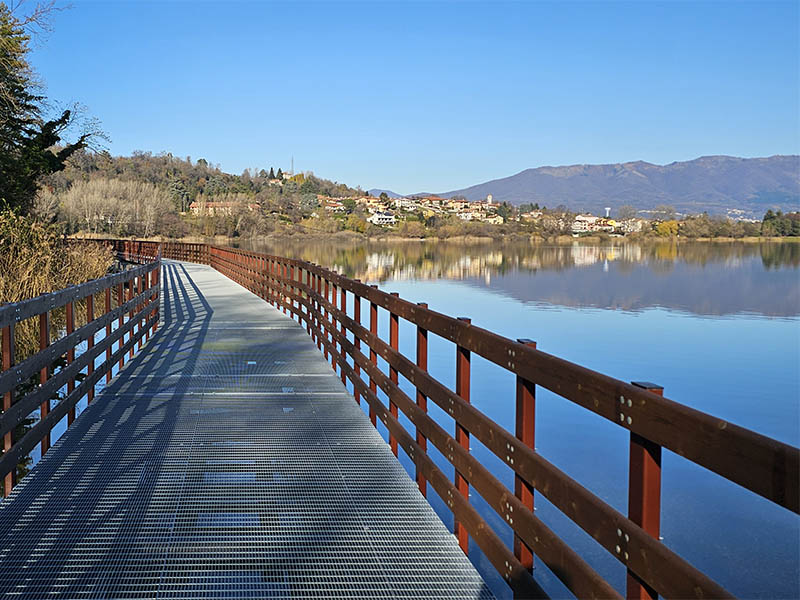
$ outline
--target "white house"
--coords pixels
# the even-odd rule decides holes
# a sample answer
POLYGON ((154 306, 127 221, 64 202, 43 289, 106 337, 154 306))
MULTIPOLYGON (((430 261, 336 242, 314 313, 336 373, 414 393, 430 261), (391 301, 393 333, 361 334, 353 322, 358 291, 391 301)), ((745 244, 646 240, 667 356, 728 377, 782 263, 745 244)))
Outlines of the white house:
POLYGON ((391 213, 387 212, 376 212, 370 216, 367 221, 373 224, 381 226, 390 225, 396 224, 396 220, 395 216, 391 213))

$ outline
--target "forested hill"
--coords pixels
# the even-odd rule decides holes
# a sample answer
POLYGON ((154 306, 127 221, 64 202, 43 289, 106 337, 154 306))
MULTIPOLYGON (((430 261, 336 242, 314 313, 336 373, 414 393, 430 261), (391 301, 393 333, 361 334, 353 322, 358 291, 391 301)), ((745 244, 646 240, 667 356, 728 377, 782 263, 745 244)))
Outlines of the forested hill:
POLYGON ((84 151, 70 158, 64 171, 50 176, 47 182, 52 191, 65 192, 75 181, 86 181, 100 178, 125 180, 153 184, 167 191, 171 200, 182 210, 201 195, 216 196, 227 194, 263 195, 258 200, 273 198, 284 194, 305 193, 313 194, 320 193, 333 196, 346 196, 362 193, 345 185, 304 174, 289 179, 280 168, 271 167, 255 170, 248 169, 239 175, 226 173, 202 157, 194 161, 189 157, 181 158, 165 153, 155 155, 148 152, 136 152, 126 157, 114 157, 106 153, 96 153, 84 151), (274 185, 279 181, 286 181, 286 185, 274 185))
POLYGON ((733 209, 743 210, 745 215, 760 218, 767 209, 796 211, 800 205, 800 155, 745 159, 727 156, 710 156, 661 166, 641 161, 600 165, 579 165, 528 169, 512 176, 441 194, 445 197, 463 196, 470 200, 477 200, 492 194, 495 201, 515 203, 536 203, 549 206, 563 205, 574 211, 588 211, 597 213, 607 206, 615 209, 622 205, 631 205, 639 209, 652 209, 659 205, 671 205, 680 212, 691 214, 699 213, 724 214, 733 209))
POLYGON ((179 215, 190 210, 191 202, 206 203, 218 202, 229 203, 223 212, 230 217, 204 224, 204 234, 229 234, 233 231, 264 232, 277 217, 294 221, 318 206, 317 194, 338 197, 362 195, 363 191, 305 173, 290 175, 275 167, 244 171, 241 175, 226 173, 205 159, 178 158, 166 153, 155 155, 145 152, 135 152, 132 156, 116 157, 103 153, 80 151, 69 159, 64 170, 47 176, 34 202, 33 212, 41 217, 68 222, 69 230, 144 235, 161 234, 179 236, 188 233, 187 224, 179 215), (260 210, 248 210, 257 204, 260 210))

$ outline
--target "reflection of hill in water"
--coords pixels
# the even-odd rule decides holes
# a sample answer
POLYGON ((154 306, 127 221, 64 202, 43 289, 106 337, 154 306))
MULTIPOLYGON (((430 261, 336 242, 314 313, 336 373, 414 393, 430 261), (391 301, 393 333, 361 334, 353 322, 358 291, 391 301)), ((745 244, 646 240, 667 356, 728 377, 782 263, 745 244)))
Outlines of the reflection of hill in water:
POLYGON ((290 242, 248 244, 255 250, 300 258, 330 267, 343 274, 366 281, 425 279, 458 279, 487 287, 526 302, 540 302, 566 306, 582 306, 634 310, 655 306, 677 309, 703 315, 721 315, 749 312, 771 316, 795 316, 800 314, 800 244, 788 243, 667 243, 640 245, 629 244, 540 246, 523 243, 464 245, 449 243, 341 243, 326 241, 290 242))
MULTIPOLYGON (((734 267, 716 263, 701 266, 676 262, 668 272, 658 272, 646 265, 636 265, 629 269, 620 269, 616 263, 609 264, 606 272, 602 265, 572 269, 560 272, 540 271, 535 274, 519 272, 495 276, 491 282, 490 288, 524 302, 538 302, 571 307, 591 307, 628 310, 637 310, 653 307, 660 307, 711 316, 747 313, 784 317, 800 315, 800 287, 797 270, 766 271, 758 260, 751 259, 734 267)), ((472 279, 471 283, 484 287, 484 281, 472 279)))

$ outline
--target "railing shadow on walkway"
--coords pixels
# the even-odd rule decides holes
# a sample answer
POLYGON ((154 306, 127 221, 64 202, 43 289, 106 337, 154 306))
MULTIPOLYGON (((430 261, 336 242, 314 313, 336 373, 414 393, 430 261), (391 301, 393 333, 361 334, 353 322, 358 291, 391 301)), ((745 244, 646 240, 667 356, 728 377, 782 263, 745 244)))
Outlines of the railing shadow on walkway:
POLYGON ((178 387, 169 395, 162 395, 155 403, 146 390, 131 395, 119 393, 130 384, 132 374, 153 356, 153 347, 165 346, 160 362, 171 365, 183 364, 187 370, 197 361, 211 315, 210 308, 199 293, 194 300, 179 281, 178 272, 182 265, 164 264, 164 274, 170 281, 164 288, 165 320, 149 341, 148 347, 133 358, 64 434, 30 474, 18 484, 9 499, 0 503, 0 540, 10 541, 0 551, 0 593, 24 597, 39 598, 54 594, 70 597, 84 596, 90 589, 101 590, 102 596, 114 595, 108 584, 129 563, 156 560, 157 549, 150 548, 140 553, 133 552, 136 538, 142 531, 141 512, 153 501, 154 483, 165 458, 163 451, 170 443, 174 424, 186 394, 178 387), (19 574, 23 568, 31 573, 42 569, 52 575, 48 586, 27 588, 19 574), (121 445, 139 447, 134 461, 129 454, 118 455, 113 450, 121 445), (106 503, 109 495, 118 497, 112 504, 106 503), (38 540, 36 547, 31 548, 31 540, 38 540), (189 354, 179 355, 187 347, 189 354))

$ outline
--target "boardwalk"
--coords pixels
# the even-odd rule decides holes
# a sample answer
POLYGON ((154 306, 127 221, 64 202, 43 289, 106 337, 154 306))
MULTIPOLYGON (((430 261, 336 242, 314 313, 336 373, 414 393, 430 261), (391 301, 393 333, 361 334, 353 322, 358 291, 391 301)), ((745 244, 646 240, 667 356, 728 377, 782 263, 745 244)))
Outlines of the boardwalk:
POLYGON ((145 348, 98 397, 0 507, 0 594, 21 598, 66 597, 72 598, 423 597, 490 597, 487 588, 448 532, 303 330, 294 321, 207 266, 165 261, 163 325, 145 348))

